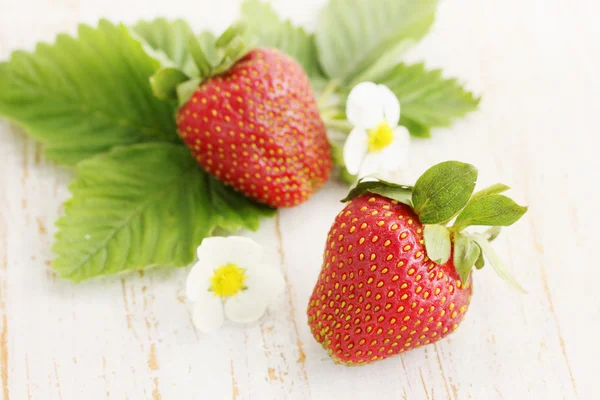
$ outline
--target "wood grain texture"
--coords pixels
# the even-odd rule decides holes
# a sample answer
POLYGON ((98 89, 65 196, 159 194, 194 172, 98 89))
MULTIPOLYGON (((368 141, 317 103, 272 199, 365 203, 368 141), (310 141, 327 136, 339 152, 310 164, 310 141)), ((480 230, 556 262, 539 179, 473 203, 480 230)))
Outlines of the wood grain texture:
MULTIPOLYGON (((76 284, 60 280, 49 267, 54 221, 62 213, 61 204, 67 197, 71 172, 46 161, 42 148, 15 126, 0 120, 0 393, 3 399, 325 399, 348 398, 419 399, 594 399, 600 396, 596 383, 600 320, 600 270, 589 256, 598 237, 598 149, 597 116, 600 109, 600 26, 596 20, 600 7, 596 0, 506 0, 502 1, 443 0, 432 33, 407 56, 411 60, 426 60, 430 67, 443 67, 448 75, 457 75, 473 90, 484 95, 480 111, 448 129, 436 131, 431 141, 415 141, 411 166, 402 174, 409 183, 432 163, 454 158, 478 165, 481 185, 502 181, 511 185, 516 199, 531 206, 527 216, 494 244, 530 294, 519 296, 486 269, 476 273, 473 303, 461 328, 446 340, 370 366, 350 368, 334 365, 308 331, 305 314, 306 304, 321 265, 322 250, 330 223, 340 209, 345 187, 333 182, 302 206, 282 211, 255 233, 244 233, 268 247, 268 259, 286 275, 287 292, 259 323, 242 326, 227 325, 213 336, 195 332, 183 291, 187 269, 159 269, 76 284)), ((6 59, 14 49, 32 49, 37 41, 52 41, 56 32, 74 32, 79 22, 93 23, 100 17, 129 22, 161 15, 188 18, 195 28, 223 29, 236 15, 239 0, 104 1, 80 0, 0 0, 0 59, 6 59)), ((277 11, 311 27, 314 14, 324 0, 276 0, 277 11)))

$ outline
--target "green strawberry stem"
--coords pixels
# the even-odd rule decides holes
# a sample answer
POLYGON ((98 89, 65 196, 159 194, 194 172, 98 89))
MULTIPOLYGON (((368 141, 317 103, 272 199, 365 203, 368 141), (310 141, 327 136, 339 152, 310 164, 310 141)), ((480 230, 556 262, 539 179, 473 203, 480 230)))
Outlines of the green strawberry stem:
POLYGON ((324 89, 317 101, 321 117, 327 128, 333 130, 348 134, 353 128, 352 124, 348 121, 347 121, 345 113, 340 107, 338 100, 334 95, 339 86, 337 81, 330 81, 324 89))
POLYGON ((517 290, 524 292, 524 290, 507 270, 492 248, 490 242, 498 236, 502 227, 512 225, 524 215, 527 209, 501 193, 509 189, 505 184, 496 184, 474 193, 478 172, 472 165, 455 161, 447 161, 436 165, 427 170, 417 181, 413 188, 379 180, 360 180, 343 201, 348 201, 366 193, 378 194, 403 203, 411 207, 425 226, 424 233, 425 245, 429 258, 439 264, 447 263, 453 253, 453 264, 464 283, 475 265, 479 269, 484 266, 484 256, 488 260, 497 274, 517 290), (464 231, 472 226, 490 226, 483 234, 464 231), (456 220, 450 228, 446 226, 451 220, 456 220))
MULTIPOLYGON (((332 105, 331 102, 332 95, 337 91, 340 85, 338 81, 334 80, 330 80, 324 88, 319 97, 317 101, 320 110, 332 105)), ((338 104, 332 104, 337 108, 338 104)))
POLYGON ((150 79, 154 94, 161 99, 179 100, 180 106, 186 103, 194 89, 198 87, 202 82, 212 77, 223 73, 230 69, 233 65, 250 51, 252 47, 244 38, 246 26, 244 22, 240 21, 232 25, 216 39, 210 32, 204 32, 197 36, 190 36, 189 41, 190 52, 199 72, 196 76, 189 76, 183 71, 173 67, 165 67, 158 70, 150 79))
POLYGON ((330 105, 319 105, 319 110, 322 117, 322 118, 337 119, 341 119, 337 117, 341 117, 343 113, 341 111, 338 106, 339 105, 332 104, 328 104, 330 105))
POLYGON ((345 112, 340 108, 339 99, 337 92, 340 87, 340 82, 336 80, 331 80, 326 84, 317 101, 321 117, 328 129, 338 131, 348 135, 353 128, 353 126, 346 118, 345 112))
POLYGON ((349 121, 345 120, 335 119, 331 119, 326 117, 321 116, 323 120, 323 121, 328 129, 336 130, 344 133, 348 134, 353 128, 352 124, 349 121))

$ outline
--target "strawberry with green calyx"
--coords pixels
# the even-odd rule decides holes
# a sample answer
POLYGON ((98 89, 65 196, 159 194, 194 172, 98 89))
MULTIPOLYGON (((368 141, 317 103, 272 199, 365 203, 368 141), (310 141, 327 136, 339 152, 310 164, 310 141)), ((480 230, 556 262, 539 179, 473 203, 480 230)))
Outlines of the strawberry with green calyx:
POLYGON ((163 98, 177 98, 180 104, 177 121, 179 135, 202 167, 213 176, 253 199, 274 207, 287 207, 296 205, 308 199, 310 195, 327 181, 332 168, 331 153, 324 125, 320 117, 309 79, 298 63, 290 57, 275 49, 259 48, 253 49, 244 42, 244 26, 236 23, 217 39, 207 33, 191 39, 189 47, 199 73, 199 77, 191 77, 176 68, 163 68, 154 75, 151 82, 156 95, 163 98))
POLYGON ((521 292, 521 287, 508 272, 490 245, 502 226, 509 226, 518 220, 527 210, 501 194, 509 188, 501 183, 473 194, 478 171, 471 165, 449 160, 432 167, 421 176, 414 186, 404 186, 382 181, 360 181, 344 200, 349 204, 337 215, 328 237, 323 266, 308 306, 308 320, 314 337, 325 348, 335 361, 349 365, 359 365, 383 359, 426 344, 434 343, 454 331, 463 319, 472 295, 472 268, 483 268, 485 257, 500 276, 521 292), (485 233, 469 233, 464 230, 471 226, 491 226, 485 233), (447 226, 455 218, 453 226, 447 226))

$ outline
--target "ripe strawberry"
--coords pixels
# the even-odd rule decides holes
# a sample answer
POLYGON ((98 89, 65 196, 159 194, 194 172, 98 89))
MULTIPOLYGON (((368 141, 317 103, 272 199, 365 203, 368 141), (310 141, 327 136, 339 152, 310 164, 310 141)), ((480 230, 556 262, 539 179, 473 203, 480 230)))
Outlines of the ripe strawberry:
MULTIPOLYGON (((337 216, 328 235, 323 267, 308 305, 308 321, 314 337, 329 353, 335 361, 349 365, 359 365, 383 359, 420 346, 436 342, 454 331, 465 317, 472 295, 472 279, 470 272, 476 262, 482 267, 479 249, 489 252, 486 239, 479 235, 470 235, 453 228, 444 228, 439 225, 423 225, 421 219, 436 224, 440 214, 446 221, 461 210, 456 222, 465 225, 463 213, 473 216, 472 210, 482 201, 498 204, 499 196, 505 204, 497 208, 503 212, 515 211, 512 217, 494 221, 495 225, 511 225, 526 211, 513 203, 509 205, 504 199, 510 199, 497 193, 507 187, 498 185, 471 196, 476 178, 476 171, 471 185, 468 179, 456 183, 456 192, 451 186, 453 181, 472 166, 454 162, 440 164, 424 174, 415 187, 403 187, 385 182, 361 182, 351 193, 349 203, 337 216), (451 206, 452 210, 443 210, 449 203, 444 197, 445 189, 463 199, 451 206), (443 197, 443 203, 437 203, 435 197, 424 201, 424 194, 443 197), (433 172, 441 172, 448 179, 432 179, 433 172), (456 169, 449 168, 450 164, 461 167, 456 169)), ((494 269, 501 270, 501 266, 495 265, 494 269)))
POLYGON ((259 48, 251 51, 228 70, 203 82, 179 111, 177 118, 179 134, 203 168, 218 179, 256 200, 274 207, 288 207, 296 205, 308 199, 312 193, 326 182, 331 171, 332 164, 329 144, 308 77, 299 64, 289 56, 274 49, 259 48))
POLYGON ((365 194, 351 201, 336 219, 329 234, 324 260, 325 264, 311 298, 308 314, 311 327, 317 341, 324 344, 336 360, 350 364, 359 364, 379 359, 439 340, 454 330, 463 319, 471 297, 472 287, 471 280, 463 286, 451 260, 438 266, 426 256, 422 226, 417 216, 409 206, 375 195, 365 194))

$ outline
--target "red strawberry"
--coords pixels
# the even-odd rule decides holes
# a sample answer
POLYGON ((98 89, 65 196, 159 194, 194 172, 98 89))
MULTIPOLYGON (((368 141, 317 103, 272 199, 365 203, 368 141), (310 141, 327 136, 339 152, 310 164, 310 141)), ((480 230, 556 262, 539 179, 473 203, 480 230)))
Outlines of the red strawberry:
POLYGON ((464 287, 451 261, 439 266, 427 258, 423 237, 423 228, 417 216, 409 206, 375 195, 366 194, 352 200, 336 219, 329 234, 324 260, 325 264, 311 298, 308 312, 311 329, 317 341, 324 344, 336 360, 350 364, 360 364, 384 358, 441 339, 454 330, 463 319, 471 297, 472 287, 470 279, 464 287))
MULTIPOLYGON (((414 187, 402 187, 384 182, 363 182, 349 195, 352 199, 336 218, 329 233, 324 258, 324 264, 308 306, 308 321, 315 339, 326 349, 335 361, 349 365, 359 365, 383 359, 423 345, 436 342, 454 331, 464 318, 472 295, 472 280, 470 272, 475 262, 479 264, 480 246, 489 251, 480 236, 472 235, 434 225, 423 226, 419 216, 431 221, 431 203, 437 208, 435 199, 423 202, 422 197, 428 191, 443 197, 443 190, 452 190, 453 170, 448 173, 447 162, 430 169, 414 187), (433 234, 426 234, 425 230, 432 232, 447 232, 447 254, 435 263, 440 249, 433 234), (447 174, 447 178, 435 183, 430 179, 435 168, 447 174), (470 257, 465 257, 466 241, 475 248, 470 257), (428 249, 436 255, 429 257, 428 249)), ((500 195, 483 191, 471 196, 474 187, 467 180, 456 184, 465 194, 457 195, 467 199, 456 203, 448 219, 463 209, 456 221, 464 221, 463 213, 468 212, 482 199, 500 195)), ((519 215, 501 221, 496 225, 509 225, 524 213, 523 209, 519 215)), ((461 171, 457 170, 455 176, 461 176, 461 171)))
POLYGON ((177 119, 179 134, 203 168, 215 177, 250 197, 274 207, 288 207, 296 205, 308 199, 312 193, 326 182, 331 171, 332 164, 329 144, 308 77, 299 64, 290 57, 277 50, 260 48, 251 51, 226 72, 208 79, 199 86, 185 105, 179 110, 177 119))

